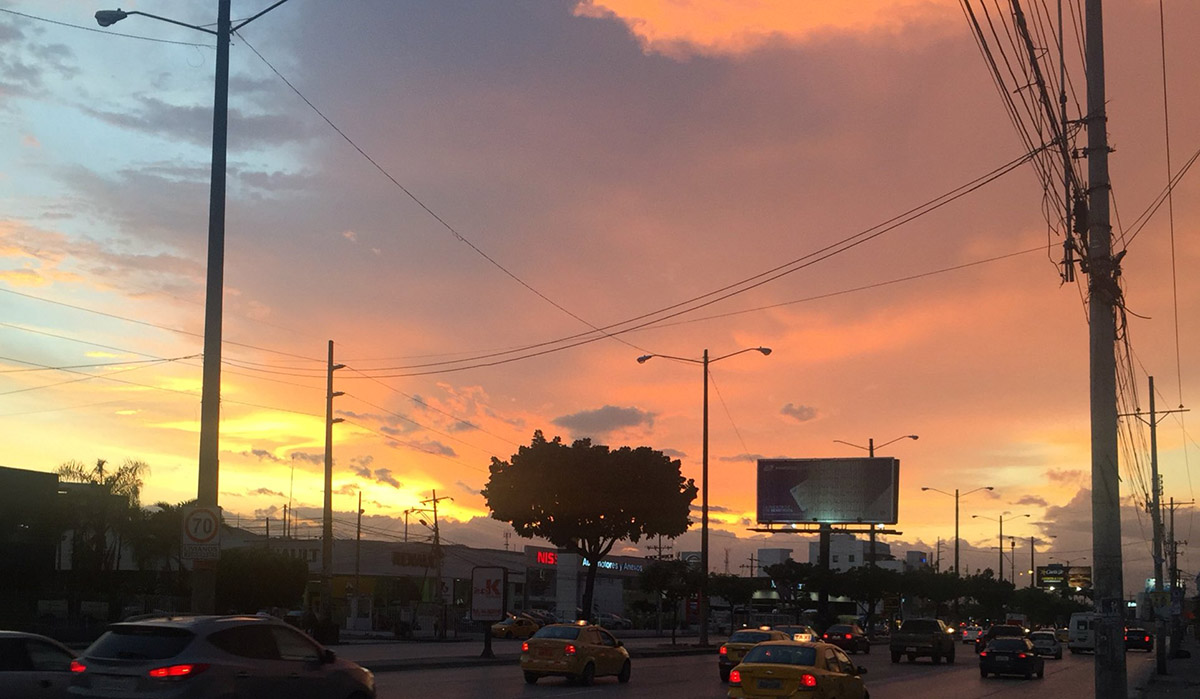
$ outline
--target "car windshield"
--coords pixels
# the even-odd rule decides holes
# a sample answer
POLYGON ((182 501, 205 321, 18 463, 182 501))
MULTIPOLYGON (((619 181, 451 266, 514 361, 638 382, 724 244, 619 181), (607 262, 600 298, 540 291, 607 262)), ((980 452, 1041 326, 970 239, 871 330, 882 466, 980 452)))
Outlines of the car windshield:
POLYGON ((769 640, 772 638, 770 633, 763 631, 737 631, 730 636, 729 643, 750 643, 754 644, 769 640))
POLYGON ((194 638, 194 633, 185 629, 155 626, 144 626, 125 625, 112 627, 89 647, 85 655, 97 658, 154 660, 171 658, 179 654, 194 638))
POLYGON ((750 650, 743 659, 743 663, 769 663, 793 665, 804 665, 811 666, 815 664, 816 655, 815 648, 806 646, 766 645, 760 645, 750 650))
POLYGON ((534 635, 534 638, 545 638, 574 640, 578 638, 580 631, 580 627, 574 626, 546 626, 537 631, 534 635))
POLYGON ((993 640, 988 646, 988 650, 1003 651, 1022 651, 1028 649, 1023 639, 1008 638, 993 640))

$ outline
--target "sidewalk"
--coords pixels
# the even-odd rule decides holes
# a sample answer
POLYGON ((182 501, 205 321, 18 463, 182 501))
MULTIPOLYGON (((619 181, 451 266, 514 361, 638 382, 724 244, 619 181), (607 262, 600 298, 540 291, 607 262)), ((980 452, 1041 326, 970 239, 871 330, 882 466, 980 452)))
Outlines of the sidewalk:
MULTIPOLYGON (((484 641, 481 633, 463 635, 455 639, 406 641, 371 639, 343 639, 342 643, 331 647, 339 656, 355 662, 375 672, 517 664, 520 655, 522 640, 493 639, 491 645, 494 658, 483 658, 484 641)), ((697 636, 679 634, 673 646, 670 636, 626 637, 618 636, 633 658, 681 655, 716 654, 719 646, 711 643, 706 649, 697 645, 697 636)))
POLYGON ((1172 658, 1168 655, 1166 675, 1159 675, 1155 673, 1153 666, 1144 684, 1137 687, 1134 696, 1140 699, 1175 699, 1183 697, 1195 698, 1200 696, 1200 646, 1194 638, 1185 637, 1180 645, 1180 649, 1191 654, 1189 658, 1172 658))

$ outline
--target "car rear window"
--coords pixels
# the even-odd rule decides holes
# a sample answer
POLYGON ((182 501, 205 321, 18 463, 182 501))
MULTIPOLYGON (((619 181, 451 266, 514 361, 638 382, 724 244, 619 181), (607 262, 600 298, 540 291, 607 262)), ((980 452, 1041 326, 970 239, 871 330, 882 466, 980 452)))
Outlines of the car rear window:
POLYGON ((998 625, 992 628, 992 634, 994 637, 1005 636, 1024 636, 1025 632, 1022 627, 1009 625, 998 625))
POLYGON ((580 627, 568 626, 547 626, 538 630, 534 635, 535 638, 544 638, 573 640, 578 638, 580 631, 580 627))
POLYGON ((1023 639, 1009 638, 1001 638, 991 642, 988 647, 989 650, 1010 651, 1020 651, 1028 649, 1023 639))
POLYGON ((768 640, 772 638, 771 634, 761 631, 737 631, 730 636, 728 642, 733 643, 759 643, 768 640))
POLYGON ((1030 635, 1030 639, 1034 641, 1053 641, 1057 640, 1055 635, 1050 632, 1036 632, 1030 635))
POLYGON ((141 626, 129 625, 112 627, 93 643, 85 654, 95 658, 141 660, 158 660, 171 658, 179 654, 196 636, 190 631, 185 629, 157 626, 141 626))
POLYGON ((815 665, 816 655, 815 647, 795 646, 760 645, 750 650, 742 660, 746 663, 770 663, 794 665, 805 665, 810 666, 815 665))
POLYGON ((901 631, 905 632, 922 633, 934 633, 940 630, 936 621, 932 620, 909 620, 904 622, 901 627, 901 631))

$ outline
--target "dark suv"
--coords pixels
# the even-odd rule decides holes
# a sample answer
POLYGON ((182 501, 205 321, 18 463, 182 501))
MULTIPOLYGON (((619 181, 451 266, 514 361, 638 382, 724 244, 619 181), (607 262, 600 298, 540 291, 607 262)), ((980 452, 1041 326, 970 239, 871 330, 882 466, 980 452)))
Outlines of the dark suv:
POLYGON ((988 631, 978 637, 975 646, 975 650, 977 654, 981 653, 987 646, 990 641, 996 638, 1025 638, 1027 634, 1023 626, 1006 624, 996 624, 989 628, 988 631))
POLYGON ((73 663, 70 696, 133 699, 138 697, 183 699, 287 697, 291 699, 375 699, 374 675, 351 661, 340 659, 304 633, 278 619, 267 616, 213 616, 163 617, 114 624, 73 663))
POLYGON ((871 644, 861 627, 856 624, 836 624, 829 627, 821 636, 822 641, 836 646, 849 653, 860 653, 869 654, 871 644))

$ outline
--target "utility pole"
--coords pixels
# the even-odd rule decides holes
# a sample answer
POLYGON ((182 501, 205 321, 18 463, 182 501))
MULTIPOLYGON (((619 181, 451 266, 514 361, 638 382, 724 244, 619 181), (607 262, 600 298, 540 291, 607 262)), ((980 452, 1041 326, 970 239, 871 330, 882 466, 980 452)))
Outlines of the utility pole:
POLYGON ((1035 563, 1035 537, 1031 535, 1030 538, 1030 566, 1029 571, 1030 579, 1030 583, 1029 587, 1031 588, 1035 587, 1036 570, 1035 563))
MULTIPOLYGON (((332 505, 332 475, 333 467, 332 444, 332 425, 344 421, 333 417, 333 399, 344 394, 333 390, 333 376, 335 371, 345 366, 334 362, 334 343, 329 339, 328 346, 326 410, 324 471, 324 500, 322 541, 321 610, 322 632, 326 631, 327 627, 332 621, 332 560, 333 556, 332 505)), ((328 638, 317 639, 328 643, 328 638)))
POLYGON ((758 568, 757 564, 758 562, 753 552, 749 557, 749 564, 740 566, 743 569, 748 569, 750 573, 749 577, 756 577, 758 568))
MULTIPOLYGON (((1165 538, 1161 499, 1162 487, 1158 464, 1157 445, 1157 425, 1161 418, 1172 413, 1187 412, 1181 409, 1160 412, 1156 411, 1156 401, 1154 379, 1151 375, 1148 379, 1149 391, 1149 415, 1147 419, 1139 412, 1120 417, 1135 417, 1148 425, 1150 432, 1150 445, 1152 490, 1150 501, 1146 505, 1152 520, 1152 554, 1154 569, 1154 589, 1156 601, 1152 608, 1160 604, 1164 593, 1165 559, 1163 544, 1165 538)), ((1166 648, 1167 620, 1155 610, 1154 623, 1156 650, 1156 673, 1160 675, 1168 675, 1166 648)))
POLYGON ((360 588, 360 574, 361 546, 362 516, 363 512, 362 505, 362 493, 360 489, 358 496, 358 506, 357 511, 356 534, 355 563, 355 575, 354 590, 356 597, 361 597, 360 588))
POLYGON ((1095 566, 1096 649, 1094 659, 1094 694, 1097 699, 1126 699, 1128 693, 1122 617, 1124 592, 1122 566, 1115 345, 1116 337, 1116 309, 1121 303, 1118 261, 1112 255, 1110 213, 1111 182, 1109 178, 1102 0, 1085 0, 1085 58, 1087 77, 1087 111, 1086 116, 1088 171, 1087 206, 1087 255, 1089 332, 1093 558, 1095 566))
POLYGON ((285 539, 289 538, 289 533, 288 506, 286 503, 283 508, 283 524, 284 528, 283 537, 285 539))
POLYGON ((420 503, 424 505, 431 504, 434 523, 433 528, 433 545, 437 574, 436 601, 439 609, 438 614, 440 621, 437 631, 438 639, 444 639, 446 635, 446 613, 444 596, 442 590, 443 566, 443 559, 440 547, 440 527, 437 504, 441 500, 454 500, 448 496, 443 496, 439 498, 436 494, 436 490, 432 490, 432 497, 420 503))

